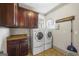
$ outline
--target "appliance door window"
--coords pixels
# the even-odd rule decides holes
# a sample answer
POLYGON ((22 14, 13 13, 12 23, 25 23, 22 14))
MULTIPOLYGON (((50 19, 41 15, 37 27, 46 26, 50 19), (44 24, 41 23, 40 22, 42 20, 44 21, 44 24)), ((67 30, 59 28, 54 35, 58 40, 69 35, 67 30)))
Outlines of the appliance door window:
POLYGON ((52 33, 50 32, 48 32, 47 35, 48 38, 51 38, 52 37, 52 33))
POLYGON ((43 37, 43 33, 42 32, 38 32, 37 36, 38 40, 41 40, 43 37))

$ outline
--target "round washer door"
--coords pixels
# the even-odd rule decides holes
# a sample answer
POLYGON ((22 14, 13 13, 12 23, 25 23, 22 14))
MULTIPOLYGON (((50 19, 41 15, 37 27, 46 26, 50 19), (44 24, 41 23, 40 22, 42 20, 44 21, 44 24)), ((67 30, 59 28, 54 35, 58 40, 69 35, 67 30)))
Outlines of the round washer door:
POLYGON ((52 36, 52 32, 48 32, 47 35, 48 38, 51 38, 52 36))
POLYGON ((43 37, 43 33, 42 32, 38 32, 37 37, 38 40, 40 41, 43 37))

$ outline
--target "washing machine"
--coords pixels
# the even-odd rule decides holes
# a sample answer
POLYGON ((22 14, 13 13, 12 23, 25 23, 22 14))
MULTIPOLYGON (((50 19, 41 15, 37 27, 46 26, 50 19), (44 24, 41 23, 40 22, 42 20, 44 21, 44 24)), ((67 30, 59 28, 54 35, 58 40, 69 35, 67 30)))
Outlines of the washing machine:
POLYGON ((31 39, 32 45, 31 43, 32 47, 32 54, 35 55, 43 51, 44 51, 44 33, 43 29, 32 29, 31 36, 32 38, 31 39))
POLYGON ((45 50, 46 50, 53 47, 53 37, 52 33, 53 29, 45 29, 45 50))

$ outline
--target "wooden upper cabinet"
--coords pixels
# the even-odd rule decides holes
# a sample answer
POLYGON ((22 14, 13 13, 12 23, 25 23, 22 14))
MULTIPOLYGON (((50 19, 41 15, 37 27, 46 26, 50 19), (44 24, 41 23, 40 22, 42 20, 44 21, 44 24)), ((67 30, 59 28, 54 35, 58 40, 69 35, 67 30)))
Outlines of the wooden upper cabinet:
POLYGON ((1 14, 3 15, 1 15, 2 25, 10 27, 15 27, 17 25, 16 22, 17 16, 16 18, 17 14, 17 4, 9 3, 2 3, 1 5, 0 3, 1 6, 0 7, 3 7, 1 8, 2 12, 1 14))
POLYGON ((21 7, 20 8, 18 4, 14 3, 0 3, 0 26, 4 26, 12 28, 15 27, 16 28, 17 27, 22 28, 20 27, 25 28, 37 28, 38 26, 38 13, 37 13, 33 11, 31 11, 27 9, 21 7))
POLYGON ((34 20, 33 18, 34 22, 33 24, 35 25, 32 27, 37 28, 38 28, 38 13, 34 13, 34 20))
POLYGON ((29 27, 32 28, 37 28, 38 26, 38 13, 30 11, 29 14, 29 27))
POLYGON ((28 10, 25 9, 21 7, 19 7, 18 10, 18 23, 19 27, 24 27, 28 28, 28 22, 29 18, 27 14, 28 14, 28 10))
POLYGON ((27 9, 25 9, 21 7, 19 7, 18 10, 18 21, 17 21, 19 25, 19 27, 34 28, 37 28, 38 26, 38 13, 37 13, 33 11, 31 11, 27 9))
POLYGON ((0 26, 3 26, 5 24, 3 22, 5 21, 2 19, 6 19, 4 18, 5 14, 5 7, 4 3, 0 3, 0 26))

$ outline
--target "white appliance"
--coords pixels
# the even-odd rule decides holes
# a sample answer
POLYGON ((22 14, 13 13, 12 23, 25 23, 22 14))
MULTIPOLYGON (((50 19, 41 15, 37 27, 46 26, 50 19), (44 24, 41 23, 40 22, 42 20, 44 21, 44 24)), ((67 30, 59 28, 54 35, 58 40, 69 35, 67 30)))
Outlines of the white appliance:
POLYGON ((46 22, 45 35, 45 50, 46 50, 53 47, 53 33, 52 32, 54 28, 55 30, 55 20, 54 20, 51 18, 46 21, 46 22))
POLYGON ((37 29, 32 29, 32 31, 31 31, 31 41, 32 41, 31 46, 32 46, 32 53, 34 55, 38 54, 38 53, 41 53, 42 51, 47 50, 47 49, 52 48, 52 44, 53 42, 52 42, 52 35, 50 34, 50 31, 52 33, 53 29, 49 29, 49 28, 52 28, 52 26, 51 27, 52 24, 51 21, 46 22, 44 15, 41 15, 40 13, 38 17, 38 28, 37 29), (48 36, 51 36, 51 37, 48 37, 48 36), (49 31, 49 34, 48 34, 49 31), (50 26, 49 25, 50 25, 50 26))
POLYGON ((46 50, 53 47, 53 37, 52 33, 53 29, 45 29, 45 50, 46 50))
POLYGON ((32 29, 31 36, 32 34, 31 38, 32 44, 32 51, 33 55, 35 55, 43 51, 44 51, 44 33, 43 29, 32 29))

